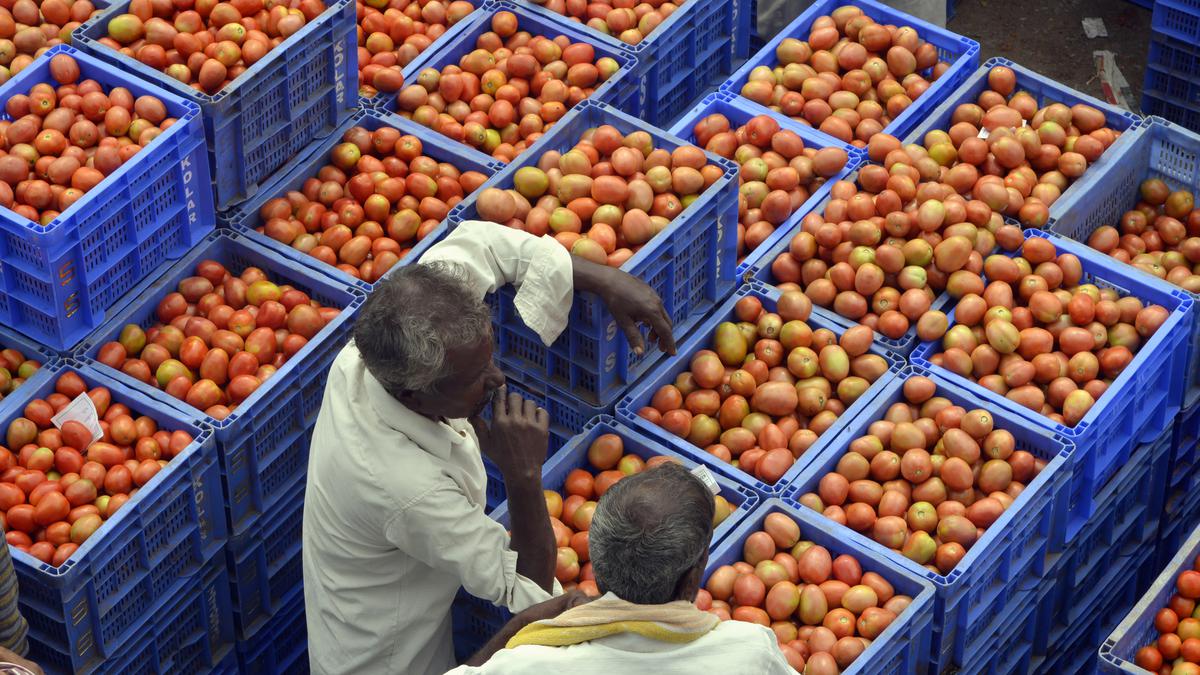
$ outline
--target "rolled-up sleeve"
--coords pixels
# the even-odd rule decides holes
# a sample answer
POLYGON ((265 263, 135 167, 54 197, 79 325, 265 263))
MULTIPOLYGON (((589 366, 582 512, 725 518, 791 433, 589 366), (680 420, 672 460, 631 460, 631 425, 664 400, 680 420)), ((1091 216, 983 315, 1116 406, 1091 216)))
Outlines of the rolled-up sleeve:
POLYGON ((457 264, 468 272, 479 298, 510 283, 518 286, 514 305, 525 324, 536 332, 546 345, 551 344, 565 328, 571 306, 573 287, 573 274, 570 253, 550 236, 537 237, 525 232, 487 221, 466 221, 458 226, 447 238, 430 248, 421 259, 421 263, 440 261, 457 264))
POLYGON ((404 507, 386 523, 385 535, 391 543, 428 566, 455 574, 466 591, 479 598, 507 607, 516 614, 531 605, 550 599, 551 595, 535 583, 517 572, 517 553, 509 548, 510 538, 503 526, 485 515, 482 508, 474 505, 460 492, 448 486, 429 490, 404 507))

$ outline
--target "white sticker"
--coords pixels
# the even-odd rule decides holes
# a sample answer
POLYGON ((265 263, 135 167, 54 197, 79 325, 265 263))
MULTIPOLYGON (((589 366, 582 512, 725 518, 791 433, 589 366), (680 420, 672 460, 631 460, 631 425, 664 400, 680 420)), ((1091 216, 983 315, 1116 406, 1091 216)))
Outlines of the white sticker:
POLYGON ((99 424, 97 412, 91 399, 86 393, 81 393, 50 420, 60 430, 67 421, 75 421, 84 425, 92 433, 92 443, 100 440, 103 436, 103 431, 99 424))
POLYGON ((705 484, 713 495, 718 495, 720 492, 720 487, 712 473, 704 465, 698 465, 690 472, 705 484))

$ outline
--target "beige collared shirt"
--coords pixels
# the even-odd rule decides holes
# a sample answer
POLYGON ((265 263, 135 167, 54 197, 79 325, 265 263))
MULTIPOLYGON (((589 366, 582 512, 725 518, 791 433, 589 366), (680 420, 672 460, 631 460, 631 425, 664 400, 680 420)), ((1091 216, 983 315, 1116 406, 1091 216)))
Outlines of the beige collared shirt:
MULTIPOLYGON (((383 390, 351 343, 342 350, 331 368, 311 444, 303 522, 303 567, 310 664, 313 673, 402 674, 442 673, 453 666, 450 605, 460 585, 474 595, 519 611, 550 596, 516 571, 517 554, 510 549, 506 529, 485 515, 485 473, 476 436, 466 419, 438 423, 410 411, 383 390)), ((510 282, 519 284, 516 305, 526 323, 549 343, 564 328, 573 291, 570 256, 558 242, 489 223, 466 222, 421 260, 453 260, 469 269, 480 296, 510 282)))

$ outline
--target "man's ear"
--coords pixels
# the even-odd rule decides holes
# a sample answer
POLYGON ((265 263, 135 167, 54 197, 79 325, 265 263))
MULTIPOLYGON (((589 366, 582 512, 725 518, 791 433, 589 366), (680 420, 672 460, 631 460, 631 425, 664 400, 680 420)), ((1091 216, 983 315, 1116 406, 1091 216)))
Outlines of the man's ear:
POLYGON ((706 559, 682 575, 676 585, 676 591, 675 598, 690 602, 694 602, 700 588, 702 578, 706 563, 706 559))

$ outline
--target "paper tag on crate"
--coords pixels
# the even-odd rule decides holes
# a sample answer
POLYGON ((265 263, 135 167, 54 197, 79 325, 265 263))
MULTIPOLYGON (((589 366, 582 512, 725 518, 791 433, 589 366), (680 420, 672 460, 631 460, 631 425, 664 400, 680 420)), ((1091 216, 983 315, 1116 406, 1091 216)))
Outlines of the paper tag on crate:
POLYGON ((711 472, 703 465, 698 465, 690 471, 705 484, 713 495, 718 495, 720 492, 720 487, 717 483, 715 478, 711 472))
POLYGON ((90 397, 84 392, 79 395, 52 418, 52 422, 59 430, 67 421, 75 421, 84 425, 92 433, 92 443, 103 438, 103 431, 99 425, 98 414, 90 397))

